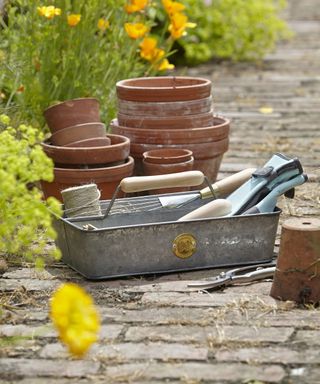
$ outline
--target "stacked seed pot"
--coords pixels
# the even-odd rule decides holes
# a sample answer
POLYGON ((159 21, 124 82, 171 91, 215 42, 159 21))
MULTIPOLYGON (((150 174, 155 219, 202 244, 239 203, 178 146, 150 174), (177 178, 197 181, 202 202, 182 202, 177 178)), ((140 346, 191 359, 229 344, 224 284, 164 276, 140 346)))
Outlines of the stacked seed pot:
POLYGON ((40 181, 45 199, 52 195, 62 201, 61 191, 67 188, 92 183, 96 183, 103 199, 111 198, 117 186, 122 179, 133 174, 134 166, 134 160, 130 155, 130 141, 128 137, 116 134, 107 134, 105 125, 100 121, 99 104, 98 99, 90 98, 80 98, 66 101, 45 109, 44 115, 48 126, 51 132, 51 137, 42 143, 44 151, 54 162, 54 181, 50 183, 45 181, 40 181))
POLYGON ((111 125, 112 133, 127 136, 130 140, 130 154, 135 160, 135 174, 139 175, 143 174, 142 161, 143 153, 154 149, 171 148, 187 149, 193 152, 194 160, 193 169, 200 170, 207 176, 210 182, 215 182, 224 153, 228 150, 230 121, 222 116, 214 115, 211 91, 212 85, 209 79, 189 77, 150 77, 148 78, 136 78, 119 81, 116 86, 118 101, 118 112, 117 119, 112 120, 111 125))

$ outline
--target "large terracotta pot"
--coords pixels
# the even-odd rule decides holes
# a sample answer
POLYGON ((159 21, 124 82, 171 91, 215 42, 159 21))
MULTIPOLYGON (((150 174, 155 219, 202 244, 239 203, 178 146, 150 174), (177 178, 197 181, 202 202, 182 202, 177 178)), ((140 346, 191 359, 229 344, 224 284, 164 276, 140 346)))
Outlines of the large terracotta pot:
POLYGON ((154 129, 186 129, 200 127, 205 127, 213 125, 213 111, 211 111, 206 113, 202 114, 179 116, 159 117, 155 115, 154 117, 135 116, 131 115, 125 115, 121 113, 118 113, 118 119, 119 125, 123 126, 132 127, 154 129))
POLYGON ((68 127, 60 130, 52 134, 50 139, 53 145, 62 146, 75 142, 82 140, 96 138, 101 137, 105 138, 106 133, 106 129, 105 124, 97 122, 92 123, 88 123, 80 124, 68 127))
POLYGON ((49 128, 52 133, 65 128, 79 124, 96 122, 100 122, 99 101, 94 98, 79 98, 62 102, 49 107, 44 111, 44 115, 49 128))
POLYGON ((129 156, 130 148, 130 139, 124 136, 112 134, 107 134, 106 137, 110 138, 111 142, 110 145, 94 147, 67 147, 53 146, 49 140, 42 143, 44 151, 56 164, 80 164, 84 165, 93 164, 104 164, 124 160, 129 156))
POLYGON ((225 138, 229 135, 230 125, 230 120, 221 116, 217 116, 213 115, 213 125, 208 127, 204 127, 185 129, 167 129, 155 130, 119 126, 117 119, 112 120, 111 125, 112 133, 123 135, 129 138, 132 142, 167 145, 167 144, 200 143, 206 141, 208 142, 221 140, 225 138))
POLYGON ((193 100, 205 98, 209 97, 211 93, 211 81, 203 78, 189 77, 169 77, 145 77, 122 80, 116 84, 116 89, 118 98, 123 100, 145 102, 161 102, 193 100))
POLYGON ((128 115, 150 117, 158 116, 159 117, 180 116, 200 114, 206 113, 212 111, 212 97, 210 97, 193 100, 184 101, 152 102, 138 102, 118 99, 118 110, 120 114, 128 115))
MULTIPOLYGON (((185 171, 191 171, 193 168, 194 159, 191 151, 186 149, 168 148, 159 149, 148 151, 143 153, 143 168, 144 174, 148 176, 164 174, 184 172, 185 171)), ((190 190, 190 187, 182 187, 178 188, 164 188, 160 189, 152 190, 152 194, 157 194, 177 192, 185 191, 190 190)))
POLYGON ((227 151, 229 144, 229 138, 227 137, 223 139, 215 142, 205 142, 194 144, 187 144, 189 143, 166 145, 157 144, 135 143, 131 142, 130 149, 130 154, 135 160, 136 165, 135 169, 135 173, 139 175, 143 174, 142 161, 143 153, 154 149, 169 148, 179 148, 188 149, 193 152, 194 163, 193 169, 202 171, 208 178, 213 183, 216 179, 223 155, 227 151))
MULTIPOLYGON (((61 190, 71 187, 80 185, 93 183, 97 184, 98 188, 101 192, 101 199, 110 199, 112 196, 121 180, 126 177, 132 176, 134 167, 134 159, 130 156, 125 163, 116 166, 85 169, 63 168, 54 167, 54 181, 50 183, 45 181, 41 181, 42 190, 45 198, 52 196, 56 198, 62 202, 61 190)), ((120 192, 118 198, 124 195, 120 192)))

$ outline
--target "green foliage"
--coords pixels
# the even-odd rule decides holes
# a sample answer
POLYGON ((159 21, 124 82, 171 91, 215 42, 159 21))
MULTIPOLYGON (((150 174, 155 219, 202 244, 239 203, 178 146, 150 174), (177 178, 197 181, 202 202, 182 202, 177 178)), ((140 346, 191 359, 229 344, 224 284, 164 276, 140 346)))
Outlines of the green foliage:
POLYGON ((180 50, 180 55, 175 57, 176 61, 182 61, 187 64, 192 65, 207 61, 212 58, 216 58, 231 59, 235 61, 255 61, 260 59, 274 48, 275 44, 279 39, 288 38, 291 34, 286 24, 279 16, 280 11, 285 7, 285 0, 185 0, 187 12, 197 24, 197 28, 190 30, 186 38, 178 42, 177 46, 180 50))
MULTIPOLYGON (((0 251, 9 254, 20 254, 31 260, 35 260, 38 265, 47 243, 48 237, 54 239, 56 234, 52 227, 50 210, 57 215, 61 215, 60 203, 55 198, 48 198, 46 205, 42 198, 42 193, 33 185, 39 180, 53 181, 53 165, 51 160, 45 155, 39 142, 44 137, 32 126, 21 125, 17 128, 9 127, 10 122, 7 116, 1 114, 0 119, 1 126, 0 137, 0 178, 1 182, 0 197, 0 251)), ((57 257, 61 254, 55 249, 52 256, 57 257)))
POLYGON ((27 121, 34 126, 44 127, 43 110, 58 101, 81 97, 96 97, 100 100, 102 120, 108 123, 115 115, 115 83, 121 79, 153 73, 154 69, 149 62, 142 60, 139 55, 139 45, 141 39, 130 38, 124 28, 125 22, 140 22, 152 27, 154 22, 154 16, 146 12, 126 13, 124 7, 126 0, 80 0, 76 1, 64 0, 56 0, 48 3, 38 0, 10 0, 6 8, 7 16, 6 24, 2 19, 0 63, 2 70, 2 78, 4 101, 6 107, 18 107, 13 111, 20 114, 21 121, 27 121), (41 14, 40 7, 53 5, 62 12, 50 17, 41 14), (82 19, 75 25, 70 25, 68 19, 69 15, 79 15, 82 19), (102 19, 107 23, 103 29, 98 21, 102 19))

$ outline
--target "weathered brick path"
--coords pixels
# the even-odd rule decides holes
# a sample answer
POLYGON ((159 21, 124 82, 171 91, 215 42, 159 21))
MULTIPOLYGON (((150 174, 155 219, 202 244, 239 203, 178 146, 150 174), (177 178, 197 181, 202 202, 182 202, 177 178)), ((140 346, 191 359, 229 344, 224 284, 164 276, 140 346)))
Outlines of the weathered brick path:
MULTIPOLYGON (((40 274, 31 269, 12 266, 0 279, 1 302, 7 304, 0 326, 0 383, 47 384, 135 382, 152 384, 159 383, 257 383, 315 384, 320 382, 320 309, 298 309, 287 303, 277 303, 269 295, 271 283, 267 281, 240 287, 231 287, 222 292, 201 293, 185 291, 186 280, 212 275, 214 271, 184 273, 145 279, 135 278, 101 282, 88 282, 61 264, 53 266, 40 274), (94 297, 100 309, 103 324, 100 341, 83 361, 72 360, 59 343, 48 319, 48 298, 53 289, 66 280, 76 281, 87 289, 94 297)), ((320 214, 319 180, 320 176, 320 9, 318 0, 289 0, 290 6, 286 15, 296 35, 291 42, 283 44, 258 67, 244 64, 206 65, 188 72, 213 79, 216 111, 233 118, 230 149, 222 164, 221 176, 250 166, 262 165, 276 151, 298 156, 312 181, 297 189, 297 195, 293 201, 281 200, 280 205, 283 209, 281 221, 291 215, 307 216, 320 214), (264 114, 260 112, 260 107, 272 108, 272 113, 264 114)))

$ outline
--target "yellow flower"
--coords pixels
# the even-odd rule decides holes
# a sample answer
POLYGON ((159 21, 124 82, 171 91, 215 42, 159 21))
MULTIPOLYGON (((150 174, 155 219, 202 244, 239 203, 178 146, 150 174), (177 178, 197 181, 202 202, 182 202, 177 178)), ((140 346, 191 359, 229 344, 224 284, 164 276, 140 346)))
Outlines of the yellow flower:
POLYGON ((188 20, 187 16, 182 13, 177 12, 177 13, 172 14, 170 18, 171 23, 168 28, 169 32, 170 32, 173 39, 177 39, 186 34, 185 28, 193 28, 197 26, 195 25, 197 24, 188 22, 188 20))
POLYGON ((168 59, 164 58, 166 59, 163 59, 157 67, 158 70, 161 71, 174 69, 175 66, 173 64, 169 63, 168 59))
POLYGON ((125 5, 125 11, 129 14, 136 12, 138 12, 145 9, 149 1, 150 0, 129 0, 129 4, 125 5))
POLYGON ((69 26, 73 27, 77 25, 80 21, 81 19, 81 15, 79 14, 70 14, 70 16, 69 14, 67 18, 68 24, 69 26))
POLYGON ((110 25, 109 21, 103 18, 100 18, 98 21, 98 25, 97 23, 98 29, 101 29, 99 30, 104 31, 110 27, 110 25))
POLYGON ((130 38, 135 39, 141 38, 142 37, 148 32, 149 28, 145 25, 142 23, 125 23, 125 29, 130 38))
POLYGON ((158 61, 165 55, 165 51, 157 47, 157 40, 151 37, 147 37, 143 39, 143 40, 139 45, 141 49, 140 52, 140 56, 144 59, 153 63, 158 61))
POLYGON ((61 10, 60 8, 56 8, 53 6, 44 6, 40 7, 37 7, 38 13, 41 16, 43 16, 49 19, 51 19, 55 16, 57 16, 61 15, 61 10))
POLYGON ((175 13, 183 11, 185 8, 185 6, 183 4, 176 1, 168 0, 162 0, 162 3, 167 13, 168 14, 170 15, 175 13))
POLYGON ((98 339, 98 333, 100 326, 100 320, 91 297, 78 285, 71 283, 65 283, 56 290, 51 299, 50 308, 51 306, 50 316, 54 325, 58 331, 60 340, 66 344, 70 352, 75 356, 80 357, 84 355, 92 344, 98 339))

